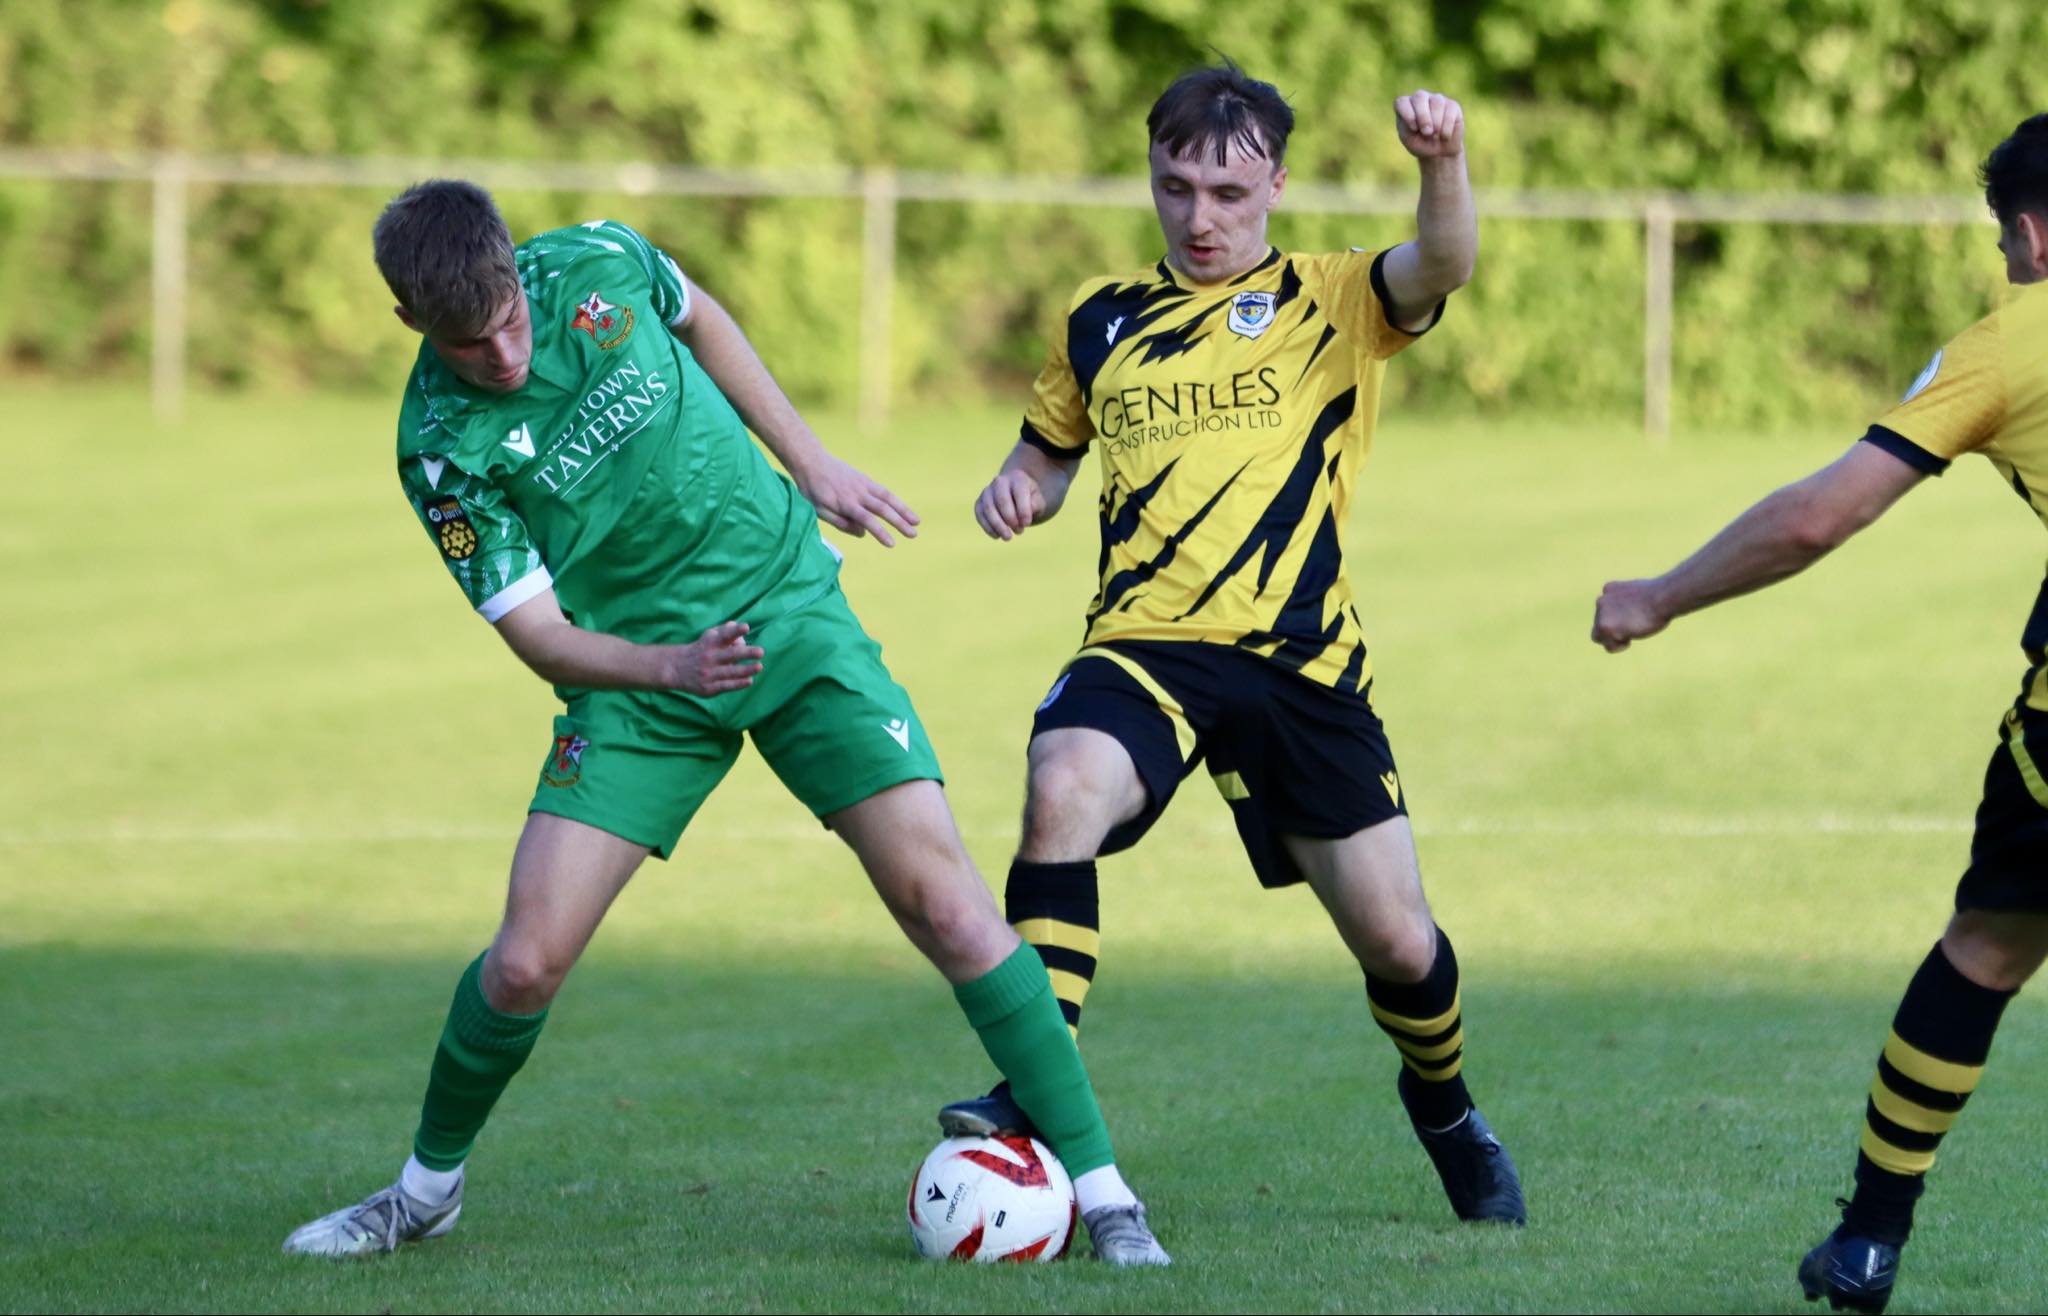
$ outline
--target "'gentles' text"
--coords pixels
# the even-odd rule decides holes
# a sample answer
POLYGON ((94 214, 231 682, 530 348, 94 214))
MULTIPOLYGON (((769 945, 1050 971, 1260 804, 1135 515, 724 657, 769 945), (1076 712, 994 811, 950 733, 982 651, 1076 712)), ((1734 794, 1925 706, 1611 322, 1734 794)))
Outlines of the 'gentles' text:
POLYGON ((1115 451, 1201 432, 1269 428, 1281 423, 1280 413, 1272 409, 1282 398, 1272 365, 1253 371, 1237 371, 1227 381, 1175 383, 1166 387, 1133 386, 1101 399, 1096 418, 1097 434, 1115 451))

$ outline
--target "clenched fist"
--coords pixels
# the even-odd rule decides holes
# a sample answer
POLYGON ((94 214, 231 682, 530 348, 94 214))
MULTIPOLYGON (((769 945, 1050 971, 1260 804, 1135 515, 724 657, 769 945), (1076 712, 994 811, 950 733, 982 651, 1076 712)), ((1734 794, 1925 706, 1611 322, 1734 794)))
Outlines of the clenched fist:
POLYGON ((1452 98, 1422 88, 1413 93, 1399 97, 1394 102, 1399 138, 1403 147, 1418 159, 1453 158, 1463 153, 1463 108, 1452 98))
POLYGON ((1651 580, 1609 581, 1597 602, 1591 638, 1611 653, 1618 653, 1628 648, 1633 641, 1655 635, 1667 627, 1671 618, 1658 599, 1657 581, 1651 580))

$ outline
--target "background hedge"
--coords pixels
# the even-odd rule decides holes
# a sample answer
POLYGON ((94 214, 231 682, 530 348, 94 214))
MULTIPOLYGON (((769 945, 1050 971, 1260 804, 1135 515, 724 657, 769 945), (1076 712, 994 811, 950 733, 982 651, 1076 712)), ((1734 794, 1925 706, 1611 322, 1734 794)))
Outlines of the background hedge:
MULTIPOLYGON (((1497 186, 1967 194, 1985 151, 2041 102, 2035 65, 2048 43, 2048 8, 1990 0, 1734 3, 1699 0, 1500 0, 1494 3, 1187 0, 492 0, 10 0, 0 11, 0 141, 21 145, 779 166, 861 165, 1004 174, 1139 174, 1145 107, 1173 74, 1219 50, 1282 87, 1301 118, 1288 161, 1295 179, 1406 183, 1414 174, 1391 129, 1391 96, 1424 84, 1465 101, 1474 181, 1497 186)), ((1988 309, 2003 278, 1991 228, 1681 226, 1675 383, 1681 424, 1757 425, 1866 411, 1903 386, 1938 341, 1988 309)), ((392 387, 409 352, 368 259, 367 227, 384 197, 366 190, 202 187, 192 193, 192 368, 216 384, 392 387)), ((1407 404, 1501 413, 1625 413, 1640 405, 1643 243, 1635 224, 1486 221, 1479 276, 1435 341, 1390 377, 1407 404)), ((1149 213, 922 203, 901 210, 895 359, 899 400, 1015 390, 1036 366, 1046 328, 1079 278, 1156 259, 1158 239, 1149 213)), ((857 387, 858 202, 661 200, 506 193, 507 214, 518 232, 603 214, 643 226, 739 313, 776 370, 804 400, 842 406, 857 387)), ((0 361, 13 373, 140 376, 148 343, 148 195, 141 185, 0 184, 0 361)), ((1283 246, 1380 245, 1407 236, 1405 219, 1282 216, 1274 231, 1283 246)))

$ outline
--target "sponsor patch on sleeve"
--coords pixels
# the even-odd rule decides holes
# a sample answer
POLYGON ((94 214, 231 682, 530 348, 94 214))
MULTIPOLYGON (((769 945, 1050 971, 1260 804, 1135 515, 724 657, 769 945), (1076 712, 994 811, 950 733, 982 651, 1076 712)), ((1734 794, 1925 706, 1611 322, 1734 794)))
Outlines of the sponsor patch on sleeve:
POLYGON ((479 538, 457 498, 451 496, 442 496, 425 501, 423 511, 436 536, 439 547, 449 560, 464 560, 474 555, 479 545, 479 538))

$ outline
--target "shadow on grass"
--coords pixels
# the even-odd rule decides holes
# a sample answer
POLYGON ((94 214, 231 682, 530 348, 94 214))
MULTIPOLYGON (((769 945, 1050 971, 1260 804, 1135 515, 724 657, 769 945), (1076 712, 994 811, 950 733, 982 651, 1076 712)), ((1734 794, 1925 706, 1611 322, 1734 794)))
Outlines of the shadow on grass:
MULTIPOLYGON (((580 970, 473 1158, 466 1214, 456 1235, 375 1265, 334 1267, 282 1259, 276 1244, 295 1223, 383 1186, 403 1157, 430 1053, 459 963, 42 947, 4 953, 9 1018, 0 1083, 0 1169, 14 1202, 0 1231, 0 1306, 17 1309, 1281 1310, 1768 1310, 1788 1306, 1791 1262, 1829 1222, 1829 1199, 1844 1186, 1865 1084, 1893 1002, 1885 994, 1805 996, 1738 982, 1681 992, 1641 980, 1467 987, 1468 1071, 1478 1097, 1524 1168, 1535 1223, 1524 1233, 1456 1227, 1393 1099, 1393 1052, 1368 1025, 1355 982, 1199 978, 1154 963, 1116 968, 1090 999, 1087 1050, 1124 1165, 1181 1264, 1159 1275, 1115 1275, 1088 1263, 1000 1273, 915 1263, 901 1221, 903 1185, 936 1136, 932 1109, 987 1082, 987 1064, 936 977, 805 964, 594 962, 580 970)), ((1942 1167, 1907 1269, 1910 1306, 2021 1309, 2048 1286, 2048 1257, 1999 1251, 2000 1195, 2047 1071, 2039 1015, 2020 1009, 1942 1167)))

